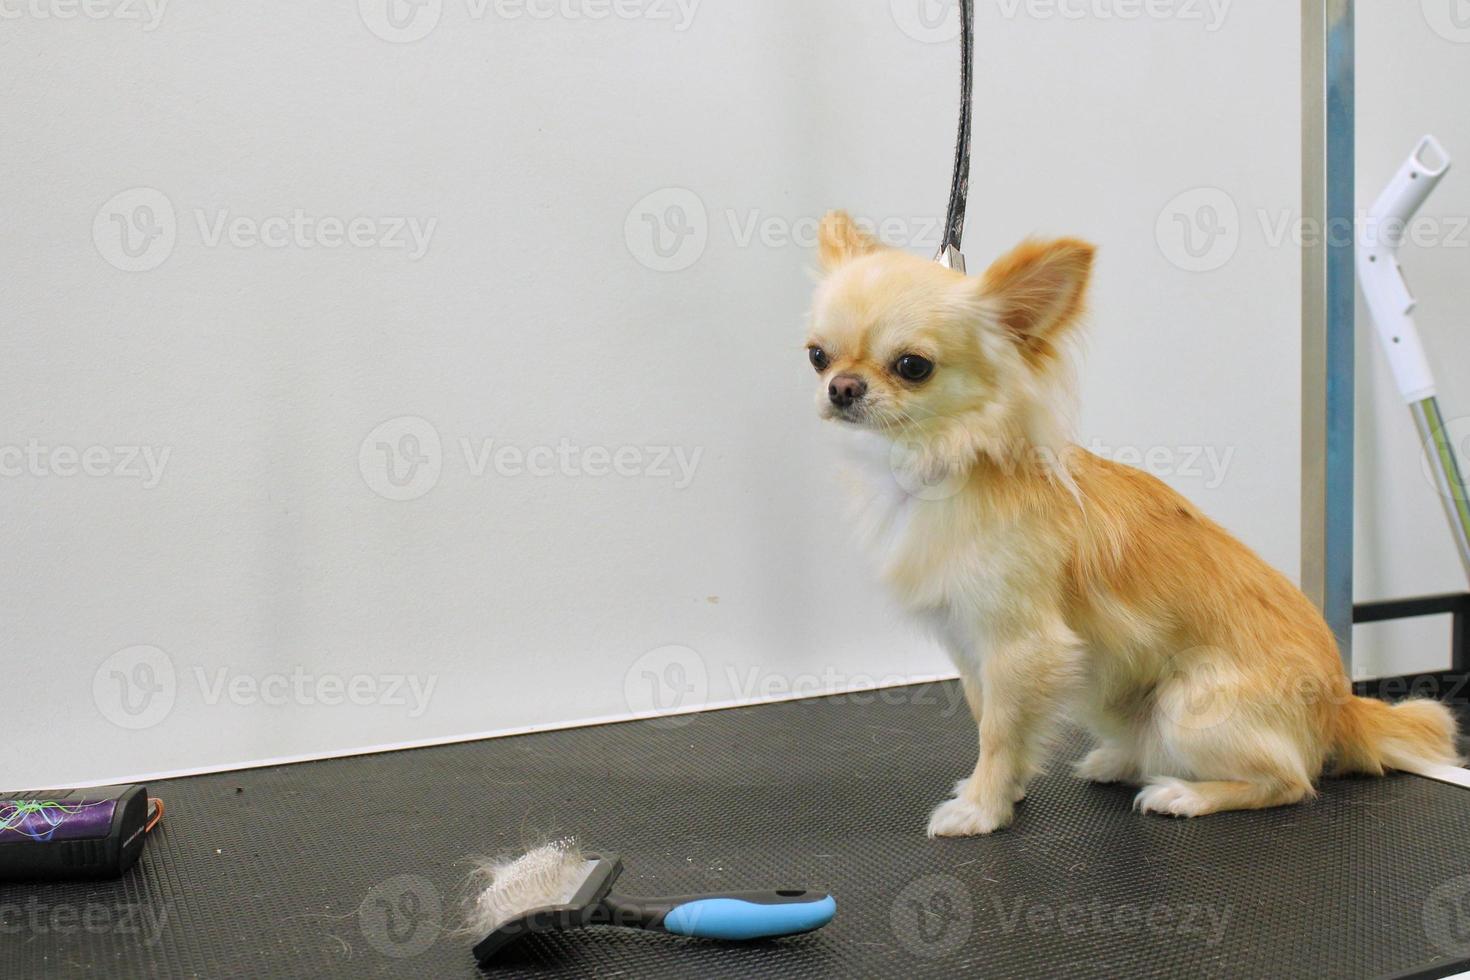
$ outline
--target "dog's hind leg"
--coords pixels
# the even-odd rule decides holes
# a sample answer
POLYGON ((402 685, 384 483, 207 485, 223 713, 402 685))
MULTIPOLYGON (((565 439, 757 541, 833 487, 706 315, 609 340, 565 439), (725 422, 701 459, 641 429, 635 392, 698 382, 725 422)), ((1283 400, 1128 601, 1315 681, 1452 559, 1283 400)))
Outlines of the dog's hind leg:
POLYGON ((1228 672, 1214 670, 1177 677, 1158 689, 1147 756, 1146 786, 1135 797, 1135 807, 1143 812, 1190 817, 1231 810, 1266 808, 1296 803, 1314 793, 1313 778, 1321 771, 1322 757, 1319 741, 1313 736, 1306 707, 1290 699, 1267 697, 1232 683, 1228 672))
POLYGON ((1142 812, 1188 817, 1201 816, 1221 811, 1266 808, 1296 803, 1312 793, 1311 784, 1278 782, 1270 779, 1190 781, 1169 777, 1155 777, 1135 796, 1135 807, 1142 812))

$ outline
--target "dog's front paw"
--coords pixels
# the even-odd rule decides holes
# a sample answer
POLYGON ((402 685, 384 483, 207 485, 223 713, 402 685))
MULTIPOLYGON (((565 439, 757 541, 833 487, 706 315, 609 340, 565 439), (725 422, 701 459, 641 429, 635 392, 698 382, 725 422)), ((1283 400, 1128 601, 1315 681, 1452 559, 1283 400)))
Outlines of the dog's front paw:
POLYGON ((1127 753, 1115 748, 1104 746, 1093 749, 1075 767, 1075 771, 1078 776, 1089 781, 1105 784, 1134 782, 1138 775, 1132 759, 1127 753))
POLYGON ((933 811, 928 824, 927 833, 929 837, 959 837, 989 834, 1010 824, 1014 813, 1014 805, 1008 801, 1001 805, 977 804, 962 796, 944 802, 933 811))

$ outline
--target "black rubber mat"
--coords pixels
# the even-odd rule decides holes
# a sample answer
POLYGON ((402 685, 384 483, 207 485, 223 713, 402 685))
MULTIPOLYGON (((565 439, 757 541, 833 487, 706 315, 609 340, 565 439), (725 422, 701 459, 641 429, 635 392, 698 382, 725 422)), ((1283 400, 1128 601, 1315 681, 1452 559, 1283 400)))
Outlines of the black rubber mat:
MULTIPOLYGON (((983 839, 931 841, 924 837, 925 816, 973 762, 974 730, 953 684, 881 692, 180 780, 150 787, 168 802, 167 818, 136 869, 112 883, 0 886, 0 977, 475 977, 471 937, 453 934, 468 855, 518 849, 551 834, 576 833, 588 846, 621 851, 626 865, 622 891, 653 894, 793 885, 830 889, 839 902, 837 918, 824 931, 742 947, 607 929, 529 940, 494 975, 509 977, 1130 977, 1330 977, 1439 976, 1470 960, 1470 791, 1410 776, 1325 782, 1319 799, 1298 807, 1185 821, 1132 813, 1129 790, 1081 783, 1060 763, 1034 786, 1011 829, 983 839)), ((1084 745, 1078 736, 1062 752, 1074 758, 1084 745)))

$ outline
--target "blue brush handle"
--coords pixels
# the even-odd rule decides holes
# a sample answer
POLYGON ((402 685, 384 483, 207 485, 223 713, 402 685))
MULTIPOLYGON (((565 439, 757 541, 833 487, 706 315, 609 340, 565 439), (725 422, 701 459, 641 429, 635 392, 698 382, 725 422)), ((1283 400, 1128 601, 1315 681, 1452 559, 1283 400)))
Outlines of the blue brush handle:
POLYGON ((819 892, 783 889, 664 898, 633 898, 615 895, 608 895, 597 919, 606 924, 658 930, 691 937, 740 941, 793 935, 808 932, 826 925, 835 916, 836 906, 833 896, 819 892))
POLYGON ((725 940, 747 940, 791 935, 811 931, 827 924, 835 916, 835 900, 829 895, 813 896, 808 900, 792 902, 769 903, 738 896, 698 898, 676 906, 665 915, 662 926, 665 931, 686 936, 725 940))

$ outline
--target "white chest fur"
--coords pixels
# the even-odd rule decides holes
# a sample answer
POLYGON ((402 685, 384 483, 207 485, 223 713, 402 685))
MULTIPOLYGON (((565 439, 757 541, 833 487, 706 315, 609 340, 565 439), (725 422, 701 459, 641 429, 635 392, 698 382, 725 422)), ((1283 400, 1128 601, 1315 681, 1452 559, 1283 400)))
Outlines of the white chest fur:
POLYGON ((915 517, 923 515, 919 505, 934 502, 921 500, 906 489, 899 478, 897 453, 889 440, 863 430, 845 430, 843 434, 847 461, 851 516, 855 522, 860 544, 879 565, 879 570, 885 575, 902 561, 904 549, 911 541, 915 517))
POLYGON ((903 469, 904 455, 887 440, 866 432, 847 432, 847 448, 858 538, 880 574, 894 589, 897 597, 910 611, 931 624, 947 621, 953 629, 982 630, 1007 610, 1015 608, 1034 566, 1034 536, 1024 527, 992 517, 977 495, 981 490, 963 480, 925 483, 903 469))

